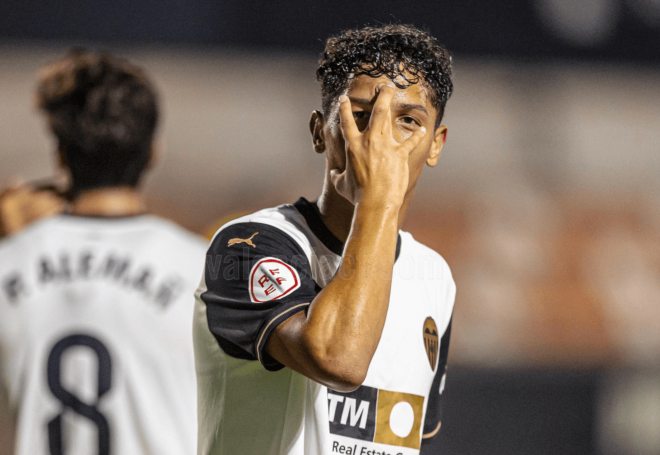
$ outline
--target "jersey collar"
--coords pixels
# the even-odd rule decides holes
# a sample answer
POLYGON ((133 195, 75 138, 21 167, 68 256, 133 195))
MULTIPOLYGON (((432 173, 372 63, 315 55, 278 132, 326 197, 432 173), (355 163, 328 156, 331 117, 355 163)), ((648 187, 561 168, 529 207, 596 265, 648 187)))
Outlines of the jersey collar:
MULTIPOLYGON (((323 222, 316 202, 310 202, 301 196, 293 205, 303 217, 314 234, 328 249, 340 257, 343 253, 344 245, 327 227, 323 222)), ((401 235, 398 233, 395 257, 395 262, 400 255, 401 245, 401 235)))

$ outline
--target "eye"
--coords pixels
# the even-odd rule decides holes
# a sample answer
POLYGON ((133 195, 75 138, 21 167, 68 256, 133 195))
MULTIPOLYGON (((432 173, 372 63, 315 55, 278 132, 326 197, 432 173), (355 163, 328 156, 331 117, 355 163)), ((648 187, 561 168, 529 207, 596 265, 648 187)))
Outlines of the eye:
POLYGON ((399 118, 399 122, 405 125, 411 126, 415 125, 417 126, 421 126, 420 122, 414 118, 410 116, 404 116, 399 118))
POLYGON ((370 116, 370 112, 368 111, 354 111, 353 114, 354 119, 359 131, 364 131, 368 125, 369 123, 370 116))

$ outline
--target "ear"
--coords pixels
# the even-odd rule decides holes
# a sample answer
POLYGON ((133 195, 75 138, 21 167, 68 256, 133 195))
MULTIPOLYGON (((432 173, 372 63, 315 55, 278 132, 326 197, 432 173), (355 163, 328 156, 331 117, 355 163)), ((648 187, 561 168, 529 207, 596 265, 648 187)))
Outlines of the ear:
POLYGON ((435 130, 434 134, 434 138, 430 149, 429 154, 426 160, 426 164, 430 167, 434 167, 436 165, 441 153, 441 151, 446 141, 447 137, 447 127, 443 125, 435 130))
POLYGON ((325 144, 324 133, 323 129, 325 122, 323 115, 319 110, 315 110, 312 114, 310 119, 309 126, 312 137, 314 151, 319 154, 324 153, 326 148, 325 144))

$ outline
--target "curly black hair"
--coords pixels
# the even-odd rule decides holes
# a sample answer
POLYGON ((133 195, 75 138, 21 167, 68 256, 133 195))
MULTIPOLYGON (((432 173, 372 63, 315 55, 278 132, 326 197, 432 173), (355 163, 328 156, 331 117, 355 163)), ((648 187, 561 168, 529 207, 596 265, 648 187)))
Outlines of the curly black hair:
POLYGON ((317 79, 321 84, 323 109, 327 116, 338 98, 349 86, 352 79, 362 74, 372 77, 388 76, 397 87, 402 89, 417 83, 422 83, 426 88, 432 104, 437 112, 436 127, 440 125, 446 103, 451 95, 453 88, 451 77, 451 57, 449 51, 438 43, 436 39, 426 32, 409 25, 393 24, 380 27, 365 27, 361 29, 345 31, 326 40, 325 50, 316 73, 317 79))
POLYGON ((37 88, 37 105, 47 114, 50 128, 57 138, 60 153, 71 173, 72 183, 70 190, 73 196, 85 190, 96 188, 124 186, 136 187, 150 159, 153 138, 158 118, 157 95, 146 75, 140 68, 123 59, 106 52, 102 52, 74 49, 58 61, 42 69, 37 88))

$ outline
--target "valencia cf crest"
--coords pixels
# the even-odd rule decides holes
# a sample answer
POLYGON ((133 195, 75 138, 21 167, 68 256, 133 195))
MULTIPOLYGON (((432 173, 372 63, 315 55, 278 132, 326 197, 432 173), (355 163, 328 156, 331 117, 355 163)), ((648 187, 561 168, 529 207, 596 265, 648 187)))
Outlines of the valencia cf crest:
POLYGON ((426 353, 432 370, 435 371, 438 357, 439 347, 439 340, 437 327, 435 322, 432 317, 427 317, 424 323, 423 330, 423 336, 426 353))

